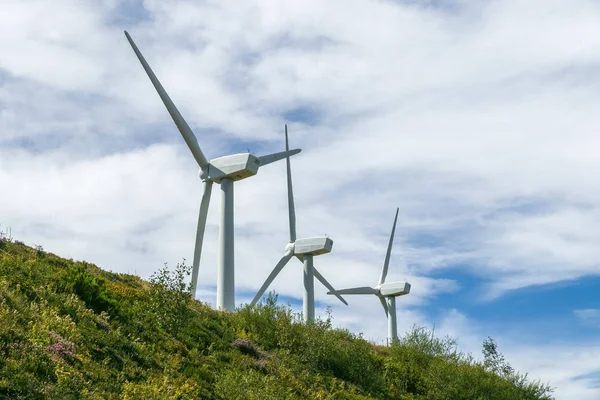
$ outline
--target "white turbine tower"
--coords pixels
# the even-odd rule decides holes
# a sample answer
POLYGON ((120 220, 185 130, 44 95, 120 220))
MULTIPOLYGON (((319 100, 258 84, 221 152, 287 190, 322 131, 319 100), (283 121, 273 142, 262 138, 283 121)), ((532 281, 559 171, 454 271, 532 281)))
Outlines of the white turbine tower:
POLYGON ((385 280, 387 275, 398 215, 399 208, 396 212, 385 259, 378 285, 374 287, 359 287, 327 292, 328 294, 341 295, 339 294, 360 295, 369 294, 376 295, 379 299, 386 313, 388 324, 388 345, 397 339, 396 303, 395 298, 410 293, 411 284, 403 281, 386 283, 385 280))
POLYGON ((195 135, 177 109, 126 30, 125 35, 139 60, 192 153, 200 168, 200 177, 204 183, 202 200, 200 206, 193 262, 191 289, 194 296, 196 291, 197 279, 208 210, 213 183, 220 184, 222 193, 222 203, 219 236, 219 254, 217 292, 217 309, 233 310, 235 306, 234 271, 234 212, 233 183, 255 175, 260 167, 298 153, 299 149, 271 154, 260 157, 247 153, 243 153, 225 156, 208 161, 200 148, 195 135))
MULTIPOLYGON (((303 318, 306 322, 310 321, 314 321, 314 276, 330 291, 335 291, 331 284, 320 274, 313 264, 313 257, 331 252, 333 241, 328 237, 314 237, 302 239, 296 239, 296 232, 295 211, 292 184, 290 158, 286 156, 287 170, 288 206, 289 218, 290 240, 286 247, 285 253, 261 287, 251 303, 252 306, 256 304, 268 287, 293 256, 296 256, 299 260, 303 262, 304 270, 303 318)), ((285 127, 286 151, 289 149, 287 125, 285 127)), ((341 295, 336 295, 344 304, 348 305, 341 295)))

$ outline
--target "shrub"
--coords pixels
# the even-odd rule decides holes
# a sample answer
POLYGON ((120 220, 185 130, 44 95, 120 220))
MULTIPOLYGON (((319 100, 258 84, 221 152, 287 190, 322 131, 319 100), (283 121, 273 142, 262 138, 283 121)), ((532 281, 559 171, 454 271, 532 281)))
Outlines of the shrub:
POLYGON ((175 269, 172 273, 166 265, 153 274, 150 280, 151 284, 149 294, 148 309, 156 322, 161 328, 175 335, 184 328, 191 318, 193 312, 190 308, 191 300, 191 285, 186 283, 186 277, 190 275, 191 267, 185 265, 185 261, 177 264, 175 269))
POLYGON ((103 311, 116 312, 118 308, 118 304, 116 300, 112 298, 110 293, 106 288, 104 279, 100 277, 90 274, 85 263, 77 263, 76 265, 69 268, 64 278, 62 289, 67 292, 73 292, 90 308, 99 313, 103 311))

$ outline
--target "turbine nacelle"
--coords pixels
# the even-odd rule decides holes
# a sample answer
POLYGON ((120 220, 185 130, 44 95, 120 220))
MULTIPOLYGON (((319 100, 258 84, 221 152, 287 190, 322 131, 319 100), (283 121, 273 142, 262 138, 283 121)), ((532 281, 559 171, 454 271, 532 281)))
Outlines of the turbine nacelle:
POLYGON ((297 239, 293 244, 293 249, 294 255, 312 255, 314 256, 324 254, 331 252, 333 244, 333 240, 327 237, 311 237, 313 238, 297 239))
POLYGON ((384 283, 380 285, 376 286, 376 288, 379 292, 379 295, 385 297, 393 297, 405 295, 410 293, 410 289, 411 287, 410 283, 403 281, 395 282, 384 283))
POLYGON ((260 166, 260 159, 257 157, 249 153, 241 153, 239 154, 229 155, 210 160, 205 178, 210 180, 216 183, 220 183, 222 179, 228 178, 234 181, 237 181, 256 175, 260 166))

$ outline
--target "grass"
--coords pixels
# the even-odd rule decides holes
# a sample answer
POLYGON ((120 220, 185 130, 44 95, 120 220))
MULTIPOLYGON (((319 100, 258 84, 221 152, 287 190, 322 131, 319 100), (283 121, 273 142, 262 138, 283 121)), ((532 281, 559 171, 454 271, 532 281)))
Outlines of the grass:
POLYGON ((436 338, 425 328, 416 327, 391 347, 376 346, 350 331, 332 328, 331 315, 312 324, 304 324, 288 306, 278 304, 275 294, 256 307, 243 307, 235 312, 219 312, 191 298, 189 292, 189 267, 179 264, 172 272, 166 268, 158 270, 147 283, 134 275, 108 273, 89 263, 63 259, 38 247, 34 248, 0 236, 0 399, 333 399, 523 400, 552 399, 552 389, 513 370, 490 338, 483 345, 484 362, 479 362, 469 355, 457 352, 452 338, 436 338))

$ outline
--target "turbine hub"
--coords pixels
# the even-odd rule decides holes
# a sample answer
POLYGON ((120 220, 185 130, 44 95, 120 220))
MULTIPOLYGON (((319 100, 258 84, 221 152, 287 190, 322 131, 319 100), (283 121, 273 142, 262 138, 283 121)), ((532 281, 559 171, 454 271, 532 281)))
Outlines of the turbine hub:
POLYGON ((208 170, 210 166, 209 164, 207 167, 203 169, 199 169, 199 173, 198 173, 201 180, 204 181, 208 179, 209 178, 208 171, 208 170))
POLYGON ((294 253, 295 245, 295 243, 293 242, 291 242, 287 244, 285 250, 286 252, 291 251, 293 253, 294 253))

